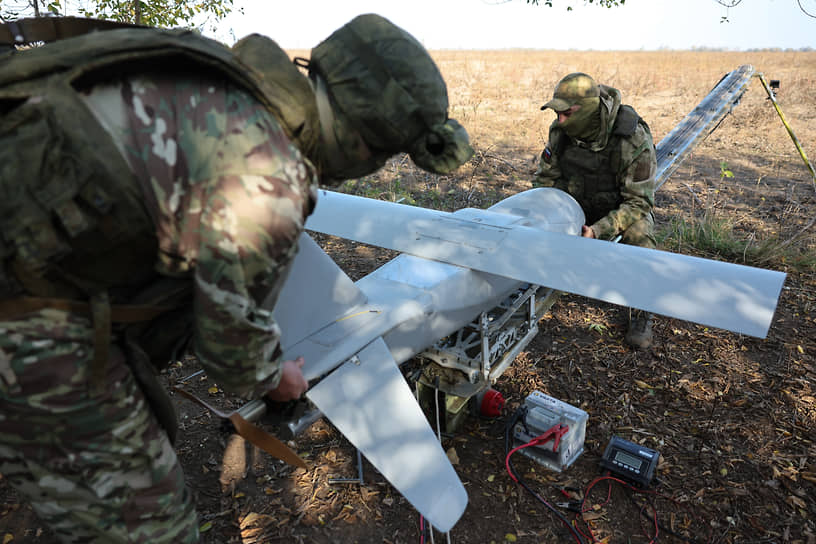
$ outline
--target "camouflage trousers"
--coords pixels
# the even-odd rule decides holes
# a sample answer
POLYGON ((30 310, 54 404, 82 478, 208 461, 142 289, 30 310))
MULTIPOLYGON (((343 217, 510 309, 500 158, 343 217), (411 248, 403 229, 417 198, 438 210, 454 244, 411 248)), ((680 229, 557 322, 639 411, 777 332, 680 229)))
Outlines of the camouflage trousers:
POLYGON ((643 218, 634 223, 622 233, 621 243, 634 246, 643 247, 651 249, 655 249, 657 245, 654 233, 654 218, 651 212, 643 218))
POLYGON ((56 310, 42 310, 19 320, 0 323, 0 474, 28 500, 40 518, 47 523, 61 541, 67 543, 190 543, 198 541, 198 525, 192 495, 185 485, 182 469, 167 436, 150 410, 125 360, 123 352, 114 344, 111 348, 106 381, 108 389, 99 393, 90 388, 89 369, 93 352, 93 329, 87 319, 56 310))

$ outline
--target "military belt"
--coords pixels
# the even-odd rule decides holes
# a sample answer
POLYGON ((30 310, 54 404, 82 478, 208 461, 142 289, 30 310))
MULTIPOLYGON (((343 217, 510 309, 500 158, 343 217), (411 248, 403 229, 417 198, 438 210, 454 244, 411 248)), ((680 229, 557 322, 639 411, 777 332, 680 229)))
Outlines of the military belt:
POLYGON ((107 293, 102 292, 92 296, 88 302, 69 299, 25 296, 0 300, 0 321, 10 320, 26 314, 46 309, 53 309, 65 311, 91 319, 94 331, 94 353, 90 365, 91 386, 97 393, 104 390, 105 371, 110 349, 111 323, 134 323, 148 321, 175 308, 171 306, 149 305, 110 305, 107 293))
MULTIPOLYGON (((93 311, 91 302, 57 298, 21 296, 0 301, 0 321, 11 320, 26 314, 46 309, 56 309, 80 315, 84 317, 93 318, 93 311)), ((173 306, 126 304, 115 304, 110 306, 110 322, 133 323, 148 321, 174 308, 173 306)))

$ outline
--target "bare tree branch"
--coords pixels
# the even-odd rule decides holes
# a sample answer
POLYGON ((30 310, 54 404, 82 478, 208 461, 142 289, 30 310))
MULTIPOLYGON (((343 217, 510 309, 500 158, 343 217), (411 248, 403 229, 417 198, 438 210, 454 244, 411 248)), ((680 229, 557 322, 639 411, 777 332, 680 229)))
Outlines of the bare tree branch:
POLYGON ((808 16, 814 18, 816 18, 816 14, 814 14, 810 12, 803 6, 802 1, 803 0, 797 0, 798 5, 801 11, 808 16))

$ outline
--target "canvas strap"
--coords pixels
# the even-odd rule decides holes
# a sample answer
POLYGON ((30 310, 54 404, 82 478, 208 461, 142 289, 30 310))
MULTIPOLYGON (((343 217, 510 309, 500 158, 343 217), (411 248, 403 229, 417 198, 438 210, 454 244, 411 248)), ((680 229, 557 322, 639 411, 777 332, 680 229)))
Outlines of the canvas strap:
POLYGON ((122 28, 131 28, 138 25, 126 23, 77 17, 36 17, 7 22, 0 26, 0 44, 11 46, 28 44, 38 42, 50 42, 82 35, 94 31, 108 30, 122 28))
POLYGON ((300 457, 283 442, 245 419, 236 411, 228 414, 217 409, 201 399, 181 388, 174 386, 173 390, 188 399, 204 407, 219 417, 230 421, 238 434, 253 444, 274 457, 299 468, 308 468, 304 460, 300 457))

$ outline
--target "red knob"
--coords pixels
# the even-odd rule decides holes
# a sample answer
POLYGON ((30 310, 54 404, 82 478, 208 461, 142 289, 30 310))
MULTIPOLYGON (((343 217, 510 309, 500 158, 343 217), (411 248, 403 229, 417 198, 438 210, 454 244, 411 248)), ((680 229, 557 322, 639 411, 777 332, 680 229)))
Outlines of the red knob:
POLYGON ((480 408, 481 414, 488 417, 496 417, 500 416, 505 404, 505 400, 501 393, 492 388, 485 391, 480 408))

